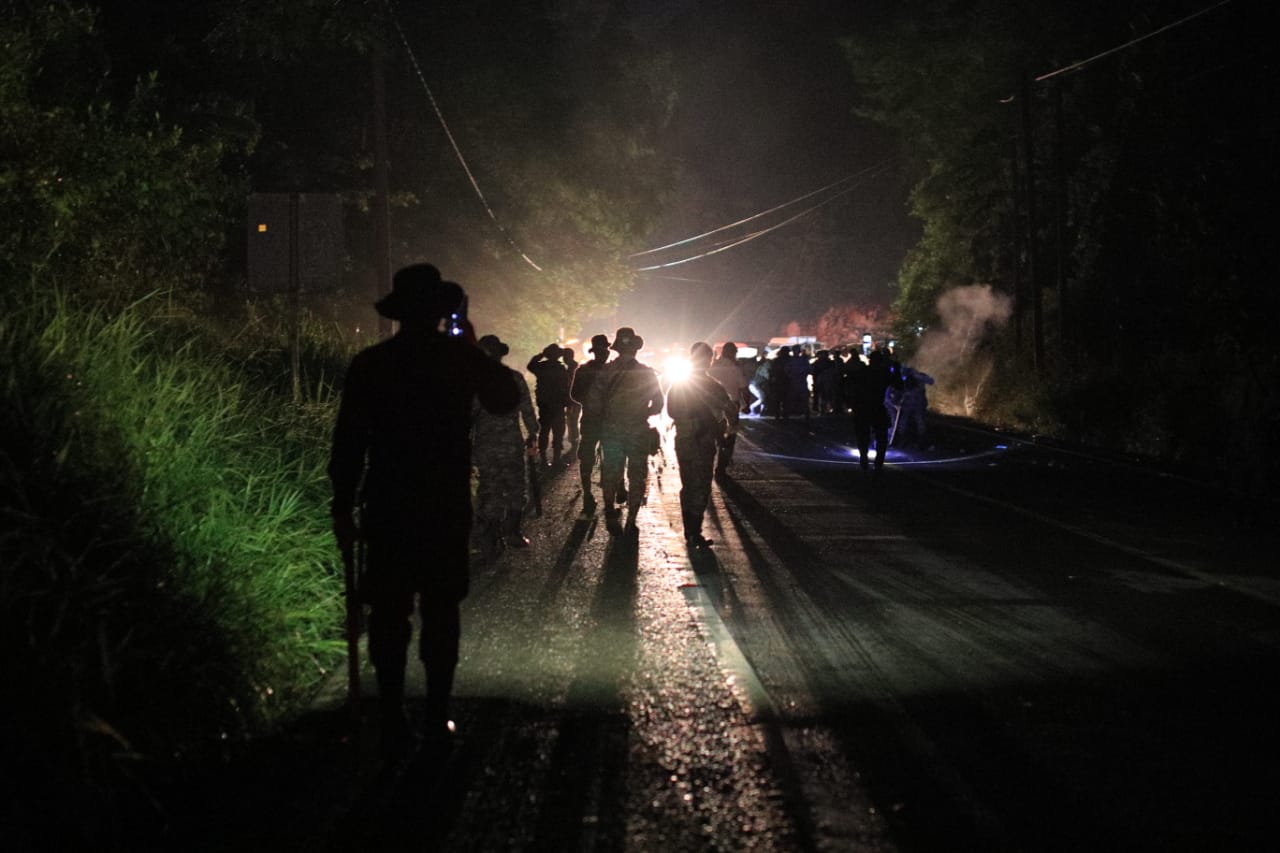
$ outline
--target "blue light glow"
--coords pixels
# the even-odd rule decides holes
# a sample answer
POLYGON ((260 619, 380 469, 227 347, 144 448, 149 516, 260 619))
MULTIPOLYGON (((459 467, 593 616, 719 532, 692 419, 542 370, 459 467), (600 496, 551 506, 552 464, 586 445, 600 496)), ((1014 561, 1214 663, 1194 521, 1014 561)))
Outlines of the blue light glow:
MULTIPOLYGON (((762 456, 785 461, 842 466, 860 464, 860 457, 857 448, 840 445, 833 448, 827 457, 809 457, 767 452, 760 450, 754 451, 762 456)), ((909 453, 891 448, 885 458, 886 463, 898 467, 966 463, 972 463, 986 457, 994 455, 995 451, 939 458, 912 458, 909 453)), ((873 448, 868 455, 869 460, 876 459, 876 453, 873 448)))

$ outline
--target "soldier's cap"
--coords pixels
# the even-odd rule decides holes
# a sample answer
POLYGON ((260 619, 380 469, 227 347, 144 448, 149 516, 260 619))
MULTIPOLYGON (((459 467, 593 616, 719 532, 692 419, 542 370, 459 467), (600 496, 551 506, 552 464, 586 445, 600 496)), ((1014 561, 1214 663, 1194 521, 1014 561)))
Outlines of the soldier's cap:
POLYGON ((634 329, 630 327, 621 327, 616 331, 611 348, 619 352, 626 352, 633 353, 643 348, 643 339, 635 333, 634 329))
POLYGON ((428 320, 438 319, 462 311, 466 301, 466 293, 459 284, 442 280, 440 273, 434 265, 424 263, 407 266, 397 271, 393 278, 392 291, 375 303, 375 308, 382 316, 399 321, 409 318, 428 320))
POLYGON ((589 352, 607 352, 610 347, 610 342, 606 335, 602 334, 597 334, 591 338, 589 352))
POLYGON ((510 351, 509 346, 500 340, 498 336, 492 334, 488 334, 481 337, 477 342, 480 349, 492 358, 500 358, 507 355, 510 351))

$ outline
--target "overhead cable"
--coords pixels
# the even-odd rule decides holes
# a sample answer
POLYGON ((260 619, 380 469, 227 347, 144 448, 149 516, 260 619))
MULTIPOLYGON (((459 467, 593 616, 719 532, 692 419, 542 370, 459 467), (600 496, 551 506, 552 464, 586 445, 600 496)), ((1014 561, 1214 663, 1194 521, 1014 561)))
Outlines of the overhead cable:
POLYGON ((1178 20, 1089 58, 1040 75, 1034 78, 1034 82, 1041 82, 1063 74, 1082 69, 1093 62, 1133 46, 1139 43, 1197 18, 1231 2, 1231 0, 1221 0, 1221 1, 1178 20))
POLYGON ((662 246, 628 255, 633 258, 655 253, 687 244, 726 230, 737 227, 827 191, 835 187, 857 179, 885 165, 894 158, 887 158, 858 172, 839 179, 823 187, 814 190, 791 200, 732 223, 720 226, 709 231, 662 246))
MULTIPOLYGON (((831 202, 857 189, 857 184, 846 187, 825 199, 776 224, 749 233, 739 238, 718 244, 716 248, 682 259, 659 264, 633 268, 637 273, 673 267, 711 256, 754 240, 796 221, 831 202)), ((871 169, 884 167, 888 161, 886 160, 871 169)), ((865 170, 858 175, 866 175, 869 170, 865 170)), ((753 216, 742 222, 757 218, 753 216)), ((716 229, 709 234, 723 229, 716 229)))
POLYGON ((395 12, 393 3, 388 0, 384 0, 384 5, 406 51, 415 72, 424 90, 461 167, 471 184, 475 193, 489 217, 502 235, 517 254, 535 270, 542 272, 542 268, 536 263, 522 250, 499 220, 488 202, 458 145, 448 125, 395 12))

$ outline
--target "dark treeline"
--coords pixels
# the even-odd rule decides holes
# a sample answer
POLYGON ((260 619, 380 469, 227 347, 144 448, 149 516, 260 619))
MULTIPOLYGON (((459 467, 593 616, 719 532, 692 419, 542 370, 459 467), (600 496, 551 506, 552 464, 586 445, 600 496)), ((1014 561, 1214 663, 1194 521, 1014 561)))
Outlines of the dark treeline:
MULTIPOLYGON (((430 258, 465 281, 489 327, 531 352, 580 318, 605 313, 631 281, 625 254, 643 248, 681 175, 658 154, 680 95, 679 63, 618 15, 624 4, 394 3, 409 41, 508 234, 495 230, 456 161, 385 2, 313 0, 59 3, 4 0, 0 34, 0 610, 8 702, 0 719, 6 801, 0 817, 18 848, 55 826, 63 848, 110 845, 110 824, 164 828, 164 782, 183 758, 253 738, 304 706, 341 656, 341 583, 327 527, 323 468, 333 389, 355 326, 372 327, 373 71, 380 46, 387 86, 392 262, 430 258), (340 193, 349 237, 343 278, 334 292, 305 300, 301 393, 291 393, 282 302, 245 290, 246 198, 255 191, 340 193), (508 237, 545 270, 517 259, 508 237)), ((911 2, 861 17, 846 39, 862 112, 898 132, 923 234, 900 271, 895 311, 904 341, 971 414, 1210 469, 1237 486, 1259 490, 1277 479, 1277 296, 1267 210, 1276 190, 1274 61, 1257 4, 1236 0, 1066 74, 1033 79, 1123 44, 1204 8, 1188 2, 911 2)))
POLYGON ((650 180, 648 135, 663 121, 663 60, 623 65, 610 59, 628 36, 602 17, 564 27, 553 4, 401 4, 402 23, 424 68, 448 95, 456 133, 503 221, 547 273, 522 267, 479 209, 382 2, 156 2, 46 3, 4 0, 0 9, 0 508, 0 666, 9 699, 0 713, 0 825, 14 849, 142 849, 172 841, 174 809, 192 769, 233 759, 309 704, 341 659, 341 573, 329 528, 325 466, 336 382, 353 346, 372 335, 373 64, 380 45, 385 65, 392 263, 429 257, 466 282, 480 314, 542 342, 574 314, 607 305, 628 280, 613 259, 657 206, 663 182, 650 180), (331 292, 305 295, 297 327, 283 297, 246 288, 246 199, 254 192, 339 193, 347 232, 343 275, 331 292), (602 66, 587 99, 557 76, 564 59, 589 57, 602 66), (558 284, 555 300, 539 294, 549 277, 558 284), (490 26, 500 10, 510 27, 490 26))
POLYGON ((1277 123, 1275 71, 1259 4, 1176 2, 916 2, 899 3, 846 42, 856 73, 864 112, 900 132, 905 155, 918 177, 910 203, 925 233, 902 267, 895 310, 905 340, 928 352, 931 333, 955 332, 957 321, 938 306, 941 294, 958 287, 985 284, 1010 307, 1007 326, 986 345, 995 351, 995 368, 973 414, 1209 469, 1236 485, 1254 490, 1276 479, 1278 354, 1271 328, 1279 306, 1267 211, 1277 191, 1276 160, 1266 150, 1277 123))

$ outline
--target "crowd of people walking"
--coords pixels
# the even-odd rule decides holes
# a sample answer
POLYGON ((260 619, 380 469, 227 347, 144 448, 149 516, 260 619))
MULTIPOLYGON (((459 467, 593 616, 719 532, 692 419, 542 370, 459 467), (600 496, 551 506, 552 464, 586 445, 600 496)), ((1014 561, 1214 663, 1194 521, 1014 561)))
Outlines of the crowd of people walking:
POLYGON ((688 352, 689 374, 664 391, 658 372, 638 358, 644 339, 629 327, 591 337, 587 361, 579 365, 571 348, 550 342, 525 365, 535 380, 532 393, 523 373, 502 363, 511 348, 493 333, 477 339, 466 315, 466 293, 429 264, 417 264, 396 272, 391 293, 375 304, 380 314, 400 323, 396 335, 355 355, 348 370, 335 427, 330 464, 333 530, 350 574, 358 562, 353 594, 368 610, 369 655, 377 676, 384 748, 395 754, 410 738, 403 702, 406 665, 415 607, 422 625, 419 649, 427 680, 425 737, 440 737, 448 730, 448 706, 458 656, 460 603, 468 591, 470 557, 476 544, 482 560, 491 561, 502 549, 530 547, 521 526, 531 501, 539 507, 540 477, 578 462, 584 519, 601 509, 611 536, 636 536, 638 515, 645 504, 650 457, 660 450, 661 437, 651 420, 665 411, 673 426, 684 538, 691 552, 712 546, 701 530, 715 479, 728 477, 742 415, 791 420, 850 413, 862 468, 882 468, 892 440, 924 441, 925 389, 934 379, 897 363, 886 350, 818 350, 784 345, 769 357, 740 358, 737 344, 725 342, 717 355, 707 342, 695 342, 688 352))

